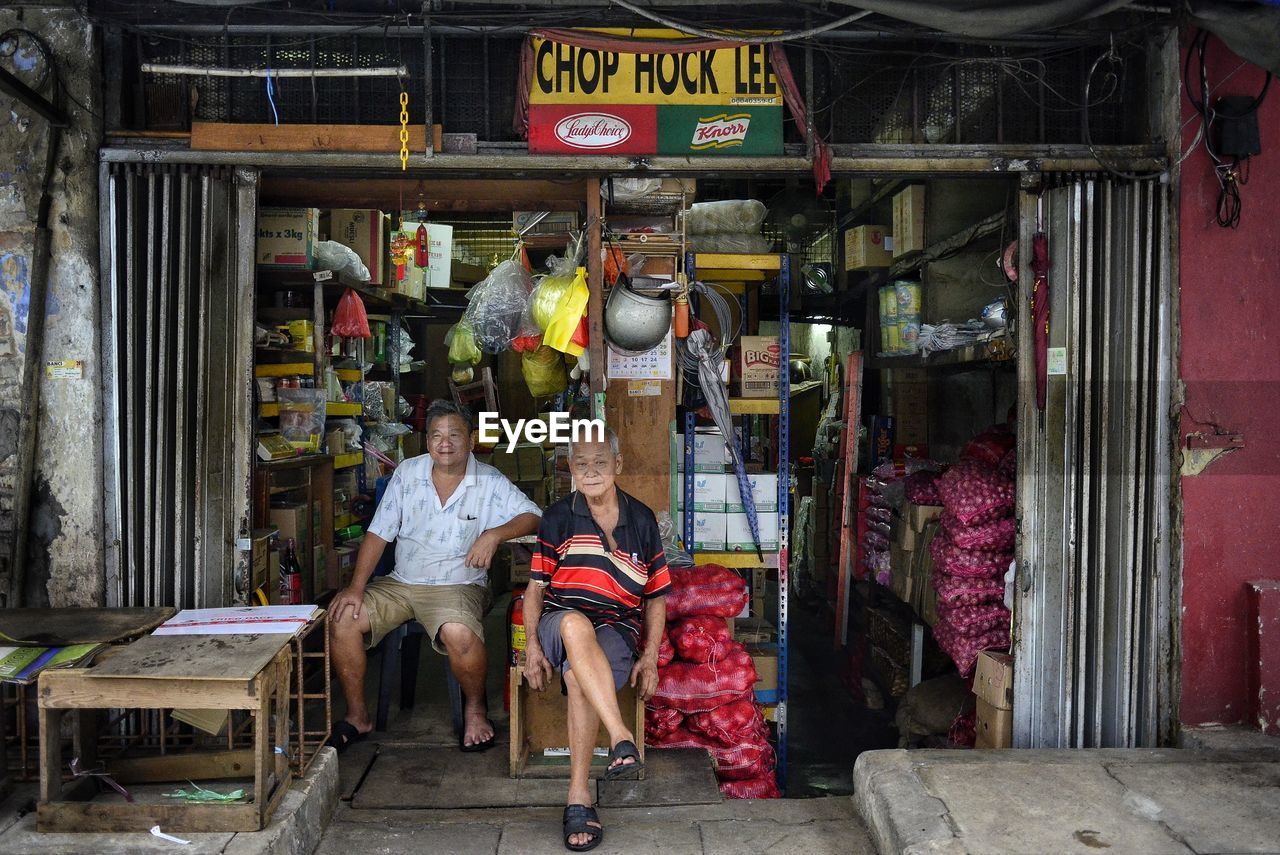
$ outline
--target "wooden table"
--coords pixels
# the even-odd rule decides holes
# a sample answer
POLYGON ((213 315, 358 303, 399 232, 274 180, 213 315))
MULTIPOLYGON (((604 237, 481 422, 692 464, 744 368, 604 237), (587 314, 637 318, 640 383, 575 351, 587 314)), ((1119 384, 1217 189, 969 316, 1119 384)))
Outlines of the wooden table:
POLYGON ((39 682, 40 745, 40 795, 38 805, 38 829, 42 832, 79 832, 146 831, 156 824, 170 832, 208 832, 255 831, 263 829, 288 789, 290 777, 285 747, 290 713, 290 634, 146 636, 91 668, 63 669, 42 672, 39 682), (103 709, 168 709, 178 707, 250 711, 253 721, 253 749, 184 752, 113 760, 105 771, 121 784, 247 777, 252 772, 252 803, 218 804, 69 801, 62 781, 61 719, 68 710, 76 713, 75 750, 82 768, 91 769, 97 764, 96 712, 103 709))
POLYGON ((0 610, 0 634, 14 643, 26 646, 63 646, 86 643, 114 643, 147 634, 174 615, 176 611, 170 607, 132 607, 110 608, 83 607, 79 608, 17 608, 0 610))

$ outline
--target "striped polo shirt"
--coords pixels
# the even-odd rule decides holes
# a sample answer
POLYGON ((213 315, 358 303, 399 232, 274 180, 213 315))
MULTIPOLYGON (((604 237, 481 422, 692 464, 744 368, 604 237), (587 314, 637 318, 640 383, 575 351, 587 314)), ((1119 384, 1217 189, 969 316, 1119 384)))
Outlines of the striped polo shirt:
POLYGON ((612 535, 619 549, 610 552, 603 532, 592 516, 585 497, 576 491, 548 507, 542 517, 530 572, 531 581, 545 587, 543 614, 556 610, 578 610, 588 617, 594 626, 612 625, 634 651, 641 636, 643 600, 668 594, 671 580, 655 516, 649 507, 618 489, 619 519, 612 535))

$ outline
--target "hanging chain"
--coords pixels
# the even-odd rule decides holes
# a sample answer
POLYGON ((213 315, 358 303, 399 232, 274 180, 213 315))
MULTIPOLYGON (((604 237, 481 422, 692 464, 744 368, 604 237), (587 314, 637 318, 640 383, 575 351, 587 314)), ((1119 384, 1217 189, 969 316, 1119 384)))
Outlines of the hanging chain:
POLYGON ((399 101, 401 108, 399 117, 400 125, 400 130, 399 137, 401 145, 399 155, 402 166, 402 171, 406 171, 409 154, 408 146, 409 138, 408 126, 409 116, 407 108, 409 97, 407 91, 402 91, 399 97, 399 101))

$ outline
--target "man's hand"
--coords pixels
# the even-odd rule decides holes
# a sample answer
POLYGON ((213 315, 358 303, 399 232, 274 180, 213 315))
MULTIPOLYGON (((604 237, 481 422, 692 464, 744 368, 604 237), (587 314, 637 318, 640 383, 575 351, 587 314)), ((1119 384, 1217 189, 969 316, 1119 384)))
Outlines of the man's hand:
POLYGON ((465 565, 472 568, 481 569, 488 568, 497 549, 502 544, 502 539, 494 530, 490 529, 480 534, 470 549, 465 559, 465 565))
POLYGON ((656 657, 651 658, 645 654, 634 664, 630 678, 630 686, 637 688, 637 693, 642 701, 647 701, 655 695, 658 684, 658 673, 656 657))
POLYGON ((329 604, 329 622, 335 623, 344 619, 344 613, 349 612, 351 620, 358 620, 363 607, 363 587, 352 586, 343 589, 336 594, 329 604))
POLYGON ((543 691, 549 683, 552 673, 552 666, 539 647, 535 645, 528 645, 525 651, 525 657, 524 676, 530 687, 536 691, 543 691))

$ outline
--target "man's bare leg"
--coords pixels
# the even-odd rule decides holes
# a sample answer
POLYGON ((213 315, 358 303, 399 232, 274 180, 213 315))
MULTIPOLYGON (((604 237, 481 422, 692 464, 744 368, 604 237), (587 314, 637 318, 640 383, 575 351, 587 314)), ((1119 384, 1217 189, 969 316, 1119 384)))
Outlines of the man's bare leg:
MULTIPOLYGON (((611 748, 624 740, 634 741, 634 735, 625 725, 618 704, 612 669, 596 638, 595 629, 588 618, 574 611, 561 619, 560 631, 570 669, 586 700, 605 727, 609 735, 611 748)), ((636 761, 632 758, 626 758, 621 765, 632 765, 636 761)))
MULTIPOLYGON (((589 786, 589 776, 599 725, 599 717, 585 696, 571 669, 562 675, 568 690, 568 714, 567 718, 571 769, 571 775, 566 805, 578 804, 593 807, 595 801, 589 786)), ((584 833, 571 835, 568 842, 572 845, 586 845, 592 837, 584 833)))
POLYGON ((342 620, 330 624, 331 640, 331 655, 346 703, 345 720, 363 734, 373 731, 373 725, 364 696, 364 682, 367 665, 367 654, 364 644, 364 634, 370 631, 370 623, 366 612, 362 610, 360 616, 354 619, 348 614, 342 620))
POLYGON ((487 673, 487 651, 484 644, 470 628, 460 623, 447 623, 441 626, 439 636, 448 651, 450 665, 462 691, 464 702, 464 725, 463 744, 469 746, 486 742, 494 736, 493 726, 488 717, 485 694, 485 685, 487 673))

